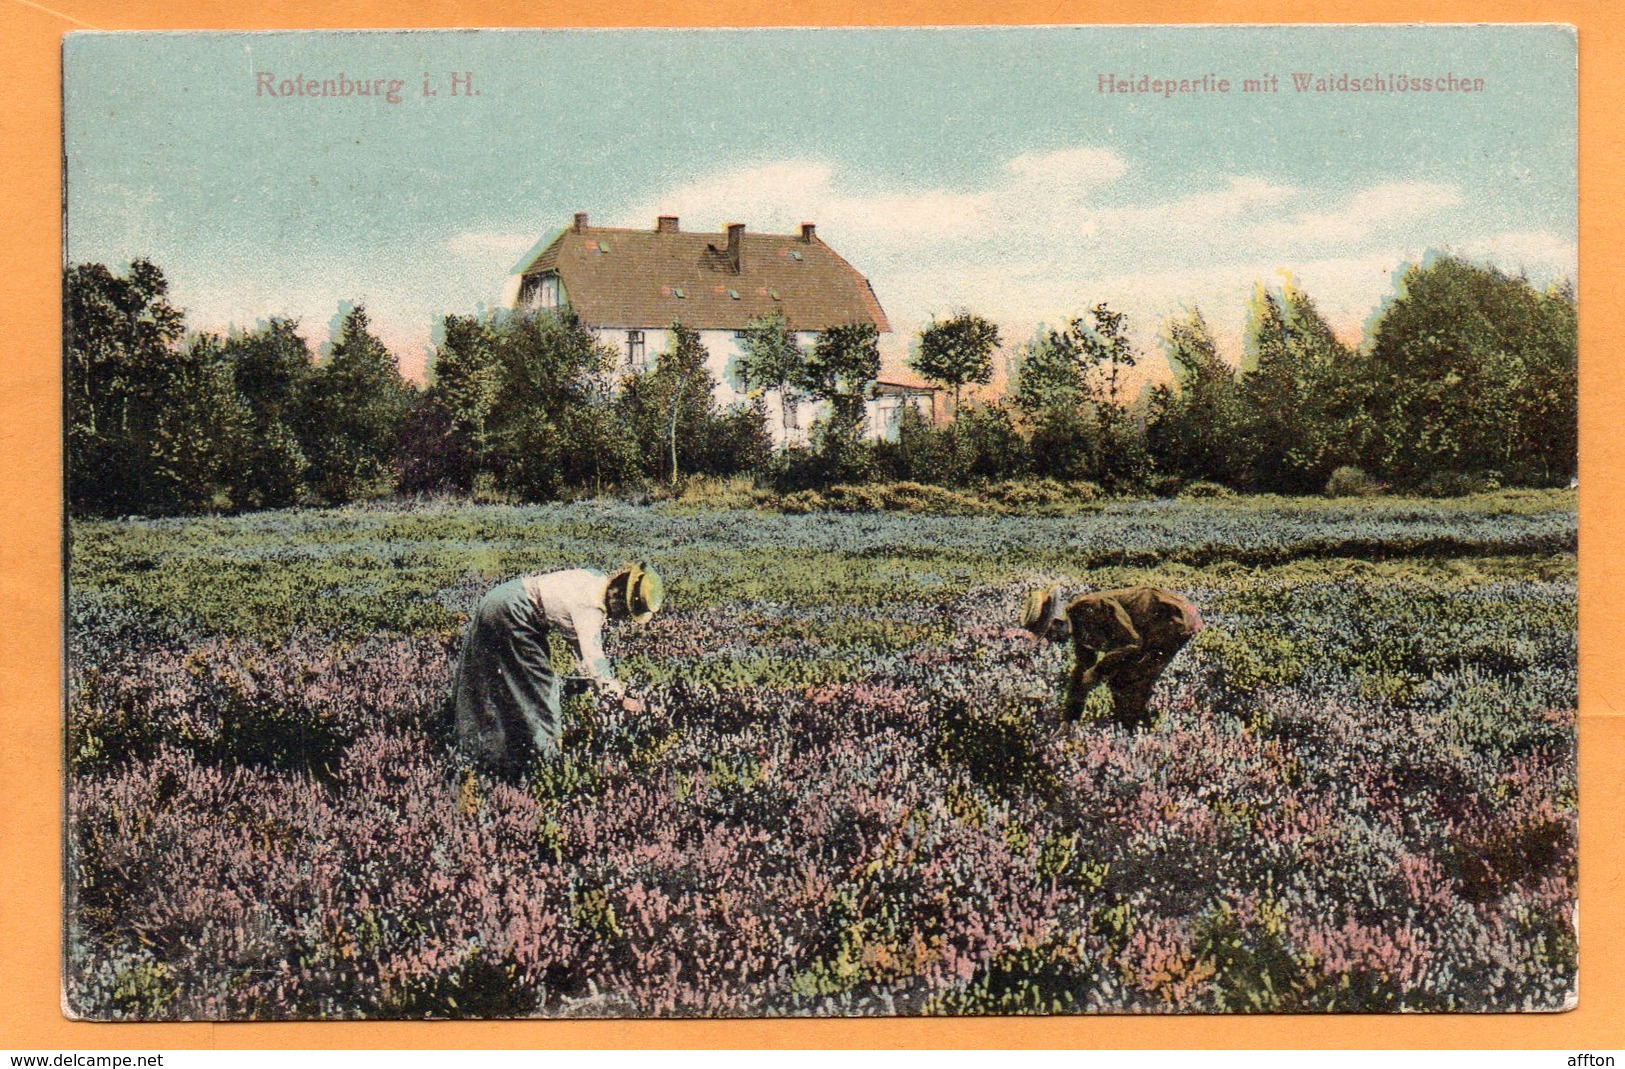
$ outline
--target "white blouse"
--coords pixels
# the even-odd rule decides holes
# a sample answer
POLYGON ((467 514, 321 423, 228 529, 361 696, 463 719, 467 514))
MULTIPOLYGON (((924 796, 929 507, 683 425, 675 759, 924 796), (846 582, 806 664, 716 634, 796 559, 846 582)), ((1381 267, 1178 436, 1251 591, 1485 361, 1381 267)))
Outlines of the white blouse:
POLYGON ((589 569, 572 569, 526 576, 521 581, 533 603, 545 616, 550 625, 558 628, 574 647, 578 672, 617 697, 625 695, 625 685, 615 677, 602 650, 602 630, 607 619, 607 596, 609 577, 589 569))

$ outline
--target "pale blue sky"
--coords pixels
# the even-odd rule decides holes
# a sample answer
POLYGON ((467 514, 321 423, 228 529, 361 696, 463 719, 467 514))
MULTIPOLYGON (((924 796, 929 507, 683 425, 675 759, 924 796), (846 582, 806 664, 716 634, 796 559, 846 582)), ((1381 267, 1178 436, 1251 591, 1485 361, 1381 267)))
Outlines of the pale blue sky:
POLYGON ((1002 323, 1013 340, 1105 299, 1124 309, 1148 346, 1162 317, 1198 303, 1233 346, 1251 283, 1291 270, 1346 334, 1355 336, 1402 260, 1445 248, 1547 280, 1573 274, 1576 255, 1575 50, 1572 34, 1558 27, 1318 28, 1287 28, 169 34, 72 34, 65 49, 69 259, 121 265, 145 255, 163 267, 192 326, 211 329, 293 314, 319 343, 343 301, 363 300, 408 367, 420 365, 438 317, 498 302, 505 276, 525 250, 585 210, 600 224, 651 226, 657 211, 678 212, 686 230, 744 221, 752 230, 789 231, 804 219, 869 277, 895 325, 894 353, 931 317, 967 307, 1002 323), (1483 77, 1481 93, 1296 93, 1293 73, 1483 77), (402 102, 257 96, 258 75, 402 79, 402 102), (1229 77, 1232 91, 1173 97, 1101 94, 1100 76, 1229 77), (1279 93, 1243 93, 1241 78, 1278 75, 1279 93), (448 74, 469 70, 479 96, 451 96, 448 74), (422 96, 425 71, 439 95, 422 96))

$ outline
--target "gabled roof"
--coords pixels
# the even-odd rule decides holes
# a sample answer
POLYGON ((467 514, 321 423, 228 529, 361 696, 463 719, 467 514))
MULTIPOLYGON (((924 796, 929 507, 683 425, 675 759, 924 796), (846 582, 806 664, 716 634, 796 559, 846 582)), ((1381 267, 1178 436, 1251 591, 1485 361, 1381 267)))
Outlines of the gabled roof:
POLYGON ((676 320, 695 330, 740 330, 755 320, 779 311, 793 330, 813 331, 856 323, 872 323, 881 331, 889 331, 889 324, 867 280, 817 237, 810 223, 801 234, 738 233, 738 268, 736 272, 727 233, 684 232, 667 216, 655 231, 575 225, 563 231, 517 272, 524 277, 554 271, 561 278, 570 307, 584 325, 600 328, 665 328, 676 320))

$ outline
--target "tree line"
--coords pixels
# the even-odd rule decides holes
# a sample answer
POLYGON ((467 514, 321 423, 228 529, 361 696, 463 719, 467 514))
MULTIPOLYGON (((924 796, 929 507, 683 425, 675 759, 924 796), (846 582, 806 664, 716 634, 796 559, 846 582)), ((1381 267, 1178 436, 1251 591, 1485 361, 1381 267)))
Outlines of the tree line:
POLYGON ((65 279, 67 494, 73 511, 108 515, 238 511, 432 492, 531 502, 676 483, 687 475, 749 475, 782 491, 891 478, 958 486, 1030 477, 1093 481, 1114 492, 1165 492, 1196 481, 1252 491, 1310 493, 1336 483, 1442 492, 1491 485, 1556 485, 1573 476, 1577 451, 1577 339, 1575 295, 1567 284, 1539 291, 1522 278, 1444 256, 1406 270, 1361 347, 1340 341, 1302 289, 1258 287, 1248 310, 1244 361, 1238 369, 1222 358, 1199 310, 1169 318, 1159 339, 1174 379, 1147 389, 1132 371, 1148 359, 1130 340, 1124 315, 1102 303, 1016 348, 1003 396, 962 404, 964 387, 989 384, 1002 339, 996 325, 968 311, 930 325, 917 336, 911 366, 952 393, 951 419, 935 424, 906 407, 894 442, 864 437, 865 406, 880 370, 877 332, 870 324, 830 328, 805 347, 781 316, 760 320, 741 333, 737 372, 753 399, 723 410, 698 334, 677 323, 651 367, 615 375, 618 353, 565 313, 446 315, 428 384, 407 381, 360 305, 344 314, 328 353, 318 358, 289 319, 226 335, 188 332, 159 267, 139 259, 121 277, 98 263, 72 266, 65 279), (816 404, 821 414, 805 447, 774 451, 765 396, 816 404))

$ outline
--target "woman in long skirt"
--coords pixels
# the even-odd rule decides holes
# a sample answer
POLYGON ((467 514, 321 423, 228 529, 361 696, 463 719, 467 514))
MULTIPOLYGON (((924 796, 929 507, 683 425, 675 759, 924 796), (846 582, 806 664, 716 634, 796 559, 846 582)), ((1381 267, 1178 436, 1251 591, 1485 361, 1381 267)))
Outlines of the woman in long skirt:
POLYGON ((611 575, 583 568, 525 576, 500 584, 482 597, 471 615, 457 665, 451 700, 458 748, 464 756, 501 775, 516 777, 537 757, 550 757, 557 753, 561 716, 561 679, 551 663, 547 636, 555 630, 570 643, 579 675, 621 700, 627 712, 642 712, 643 706, 614 675, 602 651, 602 630, 608 618, 648 621, 664 599, 660 575, 644 566, 630 565, 611 575))

